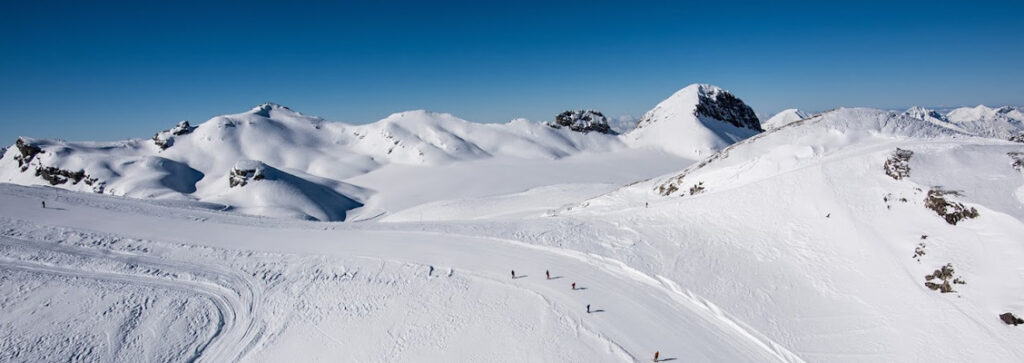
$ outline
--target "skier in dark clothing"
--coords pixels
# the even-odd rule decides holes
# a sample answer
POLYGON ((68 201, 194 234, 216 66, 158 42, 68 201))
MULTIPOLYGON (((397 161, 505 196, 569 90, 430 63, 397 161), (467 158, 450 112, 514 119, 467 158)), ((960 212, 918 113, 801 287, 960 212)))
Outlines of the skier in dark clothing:
POLYGON ((550 273, 547 269, 546 271, 546 277, 549 281, 551 278, 550 273))
POLYGON ((661 352, 657 351, 656 351, 654 355, 654 362, 658 362, 659 360, 659 353, 661 352))
POLYGON ((511 272, 511 275, 514 280, 515 278, 515 273, 513 269, 511 272))
POLYGON ((43 208, 45 209, 46 207, 45 201, 41 201, 42 207, 43 208))
POLYGON ((586 308, 588 314, 591 313, 590 305, 589 303, 586 307, 586 308))
POLYGON ((576 290, 576 284, 574 281, 572 284, 572 290, 576 290))

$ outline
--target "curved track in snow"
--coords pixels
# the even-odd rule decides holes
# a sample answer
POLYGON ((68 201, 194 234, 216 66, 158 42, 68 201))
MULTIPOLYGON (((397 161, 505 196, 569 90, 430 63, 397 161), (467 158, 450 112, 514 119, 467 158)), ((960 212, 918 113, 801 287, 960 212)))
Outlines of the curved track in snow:
MULTIPOLYGON (((6 217, 30 220, 42 224, 159 241, 237 250, 253 250, 278 253, 372 258, 435 266, 438 273, 465 274, 470 277, 499 281, 538 294, 561 314, 620 348, 634 361, 646 360, 659 349, 663 356, 685 361, 801 361, 795 355, 733 319, 709 302, 681 289, 670 280, 646 275, 618 261, 585 253, 500 239, 421 232, 381 230, 351 230, 340 224, 309 224, 269 228, 260 226, 262 219, 249 219, 248 224, 219 222, 216 217, 185 220, 143 213, 125 213, 95 205, 105 203, 142 205, 146 202, 89 196, 90 205, 65 205, 63 210, 38 208, 36 197, 17 195, 6 189, 0 189, 0 195, 8 207, 2 209, 6 217), (554 280, 544 279, 544 270, 551 270, 554 280), (512 279, 508 276, 513 268, 521 278, 512 279), (571 282, 577 282, 578 290, 569 289, 571 282), (585 307, 589 304, 594 312, 587 313, 585 307)), ((186 290, 204 295, 217 305, 223 321, 220 331, 202 352, 201 360, 228 361, 240 359, 256 345, 264 332, 258 316, 265 291, 253 286, 239 271, 174 260, 97 251, 49 242, 21 241, 3 237, 2 244, 18 244, 22 248, 46 248, 56 252, 151 267, 195 278, 173 279, 109 272, 84 271, 13 261, 0 261, 0 268, 21 268, 43 273, 53 273, 186 290)))

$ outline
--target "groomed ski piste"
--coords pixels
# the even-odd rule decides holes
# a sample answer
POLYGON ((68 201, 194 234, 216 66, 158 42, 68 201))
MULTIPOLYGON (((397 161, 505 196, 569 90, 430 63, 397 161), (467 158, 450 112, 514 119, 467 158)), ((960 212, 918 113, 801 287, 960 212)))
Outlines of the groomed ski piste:
POLYGON ((674 284, 633 269, 621 261, 584 252, 493 237, 419 230, 414 226, 352 228, 342 223, 292 222, 223 214, 179 205, 154 205, 150 202, 4 184, 0 188, 4 214, 2 280, 7 331, 40 332, 51 323, 63 329, 5 342, 4 360, 80 358, 87 360, 172 360, 232 361, 242 359, 275 360, 432 361, 461 360, 514 361, 641 361, 660 349, 665 360, 801 361, 792 353, 691 293, 683 292, 674 284))
POLYGON ((0 161, 0 285, 0 361, 86 361, 641 362, 645 361, 710 362, 1024 361, 1024 329, 1001 321, 1003 313, 1024 314, 1024 143, 1007 140, 1023 131, 1018 109, 975 107, 945 114, 916 108, 904 113, 845 107, 814 115, 787 109, 764 133, 749 127, 748 107, 714 86, 695 85, 682 89, 643 117, 637 130, 614 134, 577 133, 520 120, 502 125, 475 125, 443 115, 416 112, 397 114, 376 124, 355 127, 327 123, 275 106, 217 118, 174 137, 167 148, 157 148, 144 139, 102 144, 20 139, 0 161), (93 185, 69 181, 78 169, 93 185), (296 141, 310 148, 288 149, 296 141))

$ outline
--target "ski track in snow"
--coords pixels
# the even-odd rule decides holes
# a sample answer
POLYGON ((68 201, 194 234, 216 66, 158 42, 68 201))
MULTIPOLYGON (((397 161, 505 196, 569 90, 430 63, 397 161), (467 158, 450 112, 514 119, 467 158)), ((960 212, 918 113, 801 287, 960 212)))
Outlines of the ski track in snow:
MULTIPOLYGON (((656 350, 683 361, 802 361, 788 350, 733 319, 710 302, 682 289, 666 278, 649 276, 619 261, 587 253, 496 238, 413 231, 342 229, 346 226, 297 223, 287 227, 264 228, 259 225, 267 219, 228 216, 222 223, 216 213, 163 207, 150 208, 142 202, 125 199, 59 193, 62 203, 51 202, 52 209, 37 208, 38 197, 53 196, 49 190, 0 185, 0 194, 5 206, 2 211, 9 227, 0 238, 2 247, 17 251, 66 255, 86 262, 65 267, 55 263, 7 258, 0 260, 0 269, 21 270, 47 275, 59 275, 183 291, 203 296, 216 306, 221 320, 214 336, 195 354, 199 361, 233 361, 245 358, 274 341, 280 330, 267 329, 268 288, 252 281, 260 276, 245 274, 229 263, 218 265, 188 257, 205 248, 232 250, 239 248, 273 254, 323 255, 412 263, 424 266, 440 266, 475 283, 495 283, 539 297, 558 319, 569 319, 584 333, 606 343, 606 353, 628 361, 642 361, 656 350), (110 250, 108 245, 95 248, 68 245, 60 241, 17 236, 34 233, 23 220, 45 224, 37 229, 84 231, 122 238, 139 238, 142 252, 110 250), (528 276, 509 280, 508 271, 512 267, 528 276), (550 268, 557 279, 545 282, 541 271, 550 268), (588 314, 580 311, 584 305, 593 304, 596 313, 588 314), (575 292, 567 288, 571 280, 583 287, 575 292), (110 264, 131 267, 107 270, 110 264)), ((313 324, 326 338, 332 335, 313 324)))

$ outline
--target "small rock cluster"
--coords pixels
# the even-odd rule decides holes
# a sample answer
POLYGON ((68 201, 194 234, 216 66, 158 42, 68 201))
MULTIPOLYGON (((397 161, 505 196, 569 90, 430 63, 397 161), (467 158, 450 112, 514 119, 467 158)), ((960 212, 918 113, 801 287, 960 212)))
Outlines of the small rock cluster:
POLYGON ((955 271, 951 263, 947 263, 947 264, 936 270, 931 274, 925 276, 925 286, 932 290, 939 291, 942 293, 947 293, 956 292, 953 289, 951 284, 965 284, 967 283, 958 277, 954 277, 955 271), (931 280, 940 280, 941 283, 934 282, 931 280))
POLYGON ((1013 162, 1011 165, 1014 169, 1020 172, 1024 172, 1024 153, 1020 152, 1010 152, 1007 154, 1013 162))
POLYGON ((181 121, 173 128, 156 133, 152 139, 157 146, 163 150, 168 148, 173 145, 174 137, 191 133, 195 127, 191 126, 188 121, 181 121))
POLYGON ((910 170, 909 161, 913 154, 913 151, 897 148, 895 152, 887 159, 884 165, 884 169, 886 174, 896 180, 899 180, 910 176, 910 170))
POLYGON ((928 191, 925 201, 925 207, 934 211, 951 225, 955 225, 963 220, 976 218, 980 215, 974 206, 969 208, 961 203, 947 200, 947 196, 959 196, 960 194, 955 191, 949 191, 936 188, 928 191))
POLYGON ((229 187, 239 187, 247 185, 250 180, 255 181, 263 180, 265 177, 263 168, 258 166, 246 167, 236 165, 229 174, 229 187))

